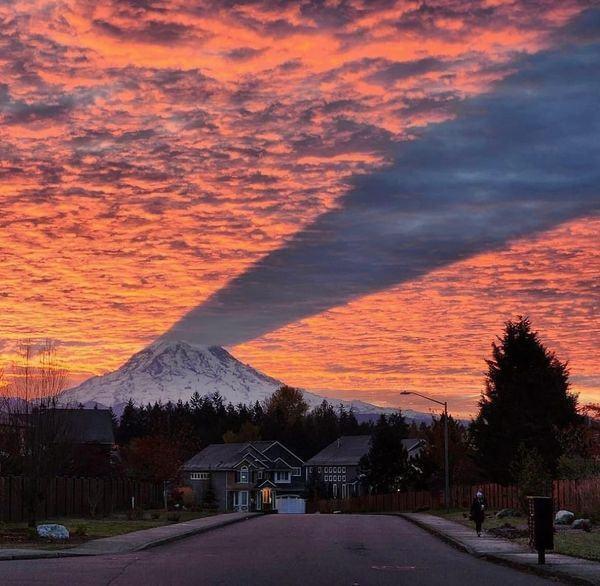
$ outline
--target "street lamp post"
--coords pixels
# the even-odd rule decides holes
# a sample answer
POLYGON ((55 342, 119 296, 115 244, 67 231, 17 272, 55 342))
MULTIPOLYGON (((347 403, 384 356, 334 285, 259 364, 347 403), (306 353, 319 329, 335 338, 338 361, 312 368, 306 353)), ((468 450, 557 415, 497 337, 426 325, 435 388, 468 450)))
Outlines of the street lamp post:
POLYGON ((448 435, 448 413, 447 402, 443 402, 413 391, 401 391, 400 395, 415 395, 443 406, 444 408, 444 464, 445 486, 445 505, 448 512, 450 508, 450 493, 449 470, 449 455, 448 446, 449 442, 448 435))

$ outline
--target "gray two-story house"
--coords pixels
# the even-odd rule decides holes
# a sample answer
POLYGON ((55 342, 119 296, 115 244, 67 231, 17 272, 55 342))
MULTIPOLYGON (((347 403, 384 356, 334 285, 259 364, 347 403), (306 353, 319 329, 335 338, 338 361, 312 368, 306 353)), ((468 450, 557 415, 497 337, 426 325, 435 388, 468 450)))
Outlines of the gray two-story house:
MULTIPOLYGON (((328 497, 333 498, 347 498, 361 495, 365 490, 360 473, 359 465, 361 458, 369 452, 371 440, 371 435, 360 435, 358 436, 342 436, 333 442, 306 462, 305 475, 307 482, 313 481, 323 486, 328 497)), ((421 438, 401 440, 405 449, 409 460, 416 458, 422 450, 425 443, 421 438)))
POLYGON ((306 488, 303 472, 304 462, 290 450, 277 441, 255 441, 245 443, 211 444, 187 461, 183 467, 186 483, 193 488, 198 503, 202 503, 206 498, 207 490, 211 487, 219 511, 275 511, 304 513, 306 488))
POLYGON ((359 436, 342 436, 326 447, 306 462, 306 470, 305 474, 307 481, 311 479, 325 488, 326 494, 332 498, 344 498, 361 495, 362 485, 359 475, 359 464, 361 457, 369 452, 371 435, 361 435, 359 436))

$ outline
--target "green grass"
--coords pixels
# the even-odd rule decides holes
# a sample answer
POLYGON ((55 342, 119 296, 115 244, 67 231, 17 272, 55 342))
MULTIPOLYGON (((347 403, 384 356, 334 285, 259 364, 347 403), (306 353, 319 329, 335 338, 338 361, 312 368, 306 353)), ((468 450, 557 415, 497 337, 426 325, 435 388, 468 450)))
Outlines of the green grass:
MULTIPOLYGON (((510 517, 499 519, 496 518, 494 514, 489 513, 490 516, 486 515, 483 525, 483 529, 488 529, 500 527, 506 523, 510 523, 516 527, 527 527, 527 520, 525 516, 517 517, 510 517)), ((468 512, 462 510, 454 509, 449 512, 443 511, 431 511, 432 514, 457 522, 474 529, 474 522, 468 519, 468 512)))
POLYGON ((555 535, 554 544, 554 552, 591 560, 600 561, 600 530, 597 529, 592 532, 588 533, 581 531, 561 531, 555 535))
MULTIPOLYGON (((174 523, 166 518, 174 512, 156 511, 161 516, 157 519, 151 519, 151 511, 144 511, 144 519, 128 519, 126 514, 116 514, 107 518, 67 518, 63 517, 42 519, 37 524, 48 523, 55 523, 65 525, 71 534, 71 539, 65 543, 54 543, 33 538, 26 541, 17 543, 0 539, 0 548, 24 548, 59 549, 77 546, 88 540, 115 536, 131 532, 172 524, 174 523), (77 535, 77 529, 84 529, 84 535, 77 535)), ((24 531, 27 527, 27 523, 1 523, 0 528, 0 534, 13 531, 24 531)), ((182 511, 177 513, 180 523, 211 515, 206 513, 182 511)))
MULTIPOLYGON (((561 529, 554 535, 554 552, 558 553, 591 560, 600 561, 600 529, 596 529, 589 533, 577 530, 561 529)), ((501 526, 505 523, 509 523, 516 527, 527 528, 527 519, 525 516, 519 517, 509 517, 497 520, 494 516, 486 517, 484 524, 484 530, 501 526)), ((444 511, 433 511, 430 513, 462 524, 469 527, 474 528, 474 523, 463 516, 464 510, 452 510, 448 513, 444 511)), ((528 539, 524 538, 515 540, 519 543, 526 546, 528 545, 528 539)))

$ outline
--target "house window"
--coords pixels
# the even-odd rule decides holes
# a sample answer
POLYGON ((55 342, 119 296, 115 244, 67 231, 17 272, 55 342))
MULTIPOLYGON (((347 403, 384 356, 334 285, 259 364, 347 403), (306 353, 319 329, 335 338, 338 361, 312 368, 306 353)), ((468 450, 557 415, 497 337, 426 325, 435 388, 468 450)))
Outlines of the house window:
POLYGON ((337 484, 334 484, 333 487, 333 498, 337 498, 337 484))
POLYGON ((342 473, 346 474, 344 473, 346 473, 346 468, 345 466, 341 468, 342 473))
POLYGON ((248 467, 245 466, 240 469, 239 478, 239 482, 242 483, 247 483, 249 482, 249 478, 248 467))
POLYGON ((274 478, 275 482, 284 483, 289 483, 291 480, 291 475, 290 471, 275 471, 274 476, 274 478))
POLYGON ((347 486, 346 484, 342 484, 341 494, 343 499, 347 498, 347 486))
POLYGON ((190 475, 190 480, 207 480, 210 478, 210 474, 206 472, 192 472, 190 475))
POLYGON ((322 468, 320 467, 317 468, 319 475, 322 471, 322 468))
POLYGON ((292 468, 292 475, 295 476, 301 476, 301 468, 297 467, 296 468, 292 468))
POLYGON ((263 478, 263 472, 264 471, 260 470, 257 472, 257 476, 259 480, 263 478))
POLYGON ((233 493, 233 504, 235 508, 243 509, 248 507, 248 491, 237 491, 233 493))

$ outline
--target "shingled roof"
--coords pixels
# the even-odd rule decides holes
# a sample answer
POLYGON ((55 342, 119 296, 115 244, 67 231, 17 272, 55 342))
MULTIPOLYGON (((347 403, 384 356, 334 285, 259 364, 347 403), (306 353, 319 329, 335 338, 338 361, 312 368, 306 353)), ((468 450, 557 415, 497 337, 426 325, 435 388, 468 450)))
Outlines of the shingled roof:
POLYGON ((218 444, 211 444, 190 459, 184 464, 183 468, 188 471, 209 470, 228 470, 234 468, 244 457, 254 461, 258 467, 262 464, 265 468, 274 469, 278 467, 278 461, 282 460, 291 467, 302 467, 303 461, 277 441, 255 441, 253 442, 218 444))
POLYGON ((69 440, 73 442, 82 444, 95 443, 110 445, 115 443, 112 418, 110 411, 103 409, 57 409, 52 411, 52 415, 64 428, 69 440))
POLYGON ((358 436, 342 436, 336 440, 306 462, 307 465, 358 465, 360 458, 369 451, 371 438, 371 435, 362 435, 358 436))
MULTIPOLYGON (((361 435, 359 436, 342 436, 329 445, 306 462, 307 466, 318 465, 358 465, 361 457, 368 453, 370 446, 371 435, 361 435)), ((401 441, 409 456, 413 457, 419 454, 424 444, 424 440, 417 438, 408 438, 401 441)))

